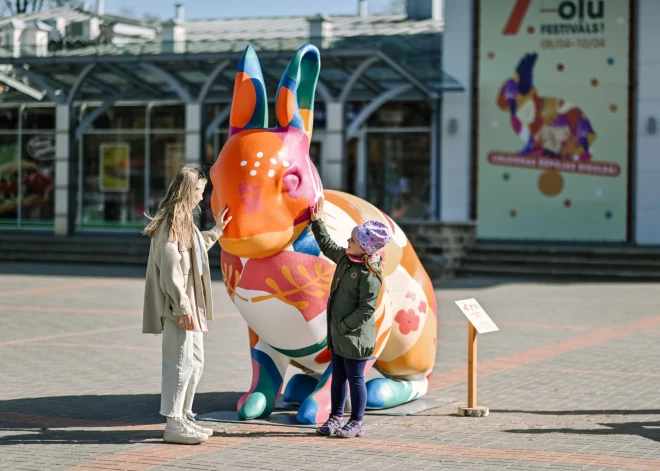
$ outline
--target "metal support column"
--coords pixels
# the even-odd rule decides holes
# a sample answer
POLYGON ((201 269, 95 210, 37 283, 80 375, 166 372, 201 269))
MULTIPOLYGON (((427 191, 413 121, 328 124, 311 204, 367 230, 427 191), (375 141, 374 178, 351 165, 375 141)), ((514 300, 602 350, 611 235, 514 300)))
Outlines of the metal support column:
POLYGON ((346 188, 345 171, 346 163, 344 157, 345 153, 344 132, 344 104, 341 102, 328 102, 326 105, 326 139, 322 151, 321 159, 322 179, 325 188, 342 190, 346 188))
POLYGON ((186 164, 200 165, 202 161, 202 157, 201 153, 202 145, 201 126, 202 118, 201 113, 202 105, 198 103, 187 103, 185 111, 186 132, 185 141, 185 158, 186 164))
POLYGON ((440 191, 438 182, 440 177, 440 131, 439 127, 440 119, 440 107, 439 100, 435 99, 431 101, 431 131, 430 154, 430 186, 429 190, 430 202, 430 220, 439 220, 439 201, 440 191))
POLYGON ((55 216, 54 226, 55 234, 59 236, 67 236, 71 234, 70 219, 69 191, 70 175, 70 141, 71 108, 68 103, 56 104, 56 143, 55 166, 55 184, 54 188, 55 202, 55 216))

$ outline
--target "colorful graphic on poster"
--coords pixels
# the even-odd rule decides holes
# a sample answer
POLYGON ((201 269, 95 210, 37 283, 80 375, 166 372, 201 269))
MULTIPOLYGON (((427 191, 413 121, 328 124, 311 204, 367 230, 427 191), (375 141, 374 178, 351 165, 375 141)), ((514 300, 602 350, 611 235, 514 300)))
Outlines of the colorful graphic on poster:
POLYGON ((625 242, 627 235, 628 176, 629 68, 630 5, 628 0, 500 0, 496 2, 482 0, 480 4, 478 77, 477 236, 486 239, 625 242))
POLYGON ((127 142, 118 144, 101 144, 100 149, 100 190, 104 192, 129 192, 130 152, 130 146, 127 142))

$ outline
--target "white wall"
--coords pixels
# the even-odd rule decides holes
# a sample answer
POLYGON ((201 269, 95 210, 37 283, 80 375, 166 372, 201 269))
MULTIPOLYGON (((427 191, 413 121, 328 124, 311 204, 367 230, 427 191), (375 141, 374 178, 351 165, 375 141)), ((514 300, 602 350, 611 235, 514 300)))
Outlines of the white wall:
POLYGON ((660 0, 638 0, 638 45, 637 49, 638 79, 636 114, 635 171, 634 175, 635 183, 635 241, 639 244, 660 244, 660 79, 660 27, 660 0), (650 135, 647 130, 648 117, 654 117, 658 125, 654 135, 650 135))
POLYGON ((442 104, 440 184, 440 217, 442 222, 465 222, 470 220, 471 176, 471 134, 472 130, 471 115, 473 43, 473 19, 474 9, 472 0, 444 0, 444 20, 445 28, 442 47, 443 61, 443 70, 461 83, 465 92, 447 92, 443 94, 442 104), (448 123, 453 117, 458 123, 456 134, 450 135, 448 131, 448 123))

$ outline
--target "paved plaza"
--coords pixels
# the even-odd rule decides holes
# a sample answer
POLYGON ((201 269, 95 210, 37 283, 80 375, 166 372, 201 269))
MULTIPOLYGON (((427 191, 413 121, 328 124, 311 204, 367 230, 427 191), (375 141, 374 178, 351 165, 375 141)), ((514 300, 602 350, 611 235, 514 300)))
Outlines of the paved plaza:
MULTIPOLYGON (((17 265, 0 265, 0 468, 28 470, 170 470, 174 469, 215 470, 263 469, 274 470, 416 470, 433 469, 496 470, 509 469, 596 470, 660 470, 660 372, 657 367, 660 354, 660 284, 584 283, 559 280, 538 282, 477 279, 456 279, 436 285, 440 309, 437 360, 430 393, 441 406, 410 416, 369 416, 366 438, 345 440, 317 436, 312 429, 245 423, 205 423, 216 431, 209 441, 196 447, 162 444, 163 420, 158 414, 160 383, 160 337, 140 334, 144 270, 17 265), (452 301, 475 296, 501 329, 479 337, 479 404, 491 408, 488 418, 458 418, 456 408, 466 402, 467 323, 452 301)), ((236 401, 250 387, 251 369, 246 325, 235 309, 216 273, 214 279, 215 319, 205 337, 206 365, 195 407, 198 413, 235 410, 236 401)))

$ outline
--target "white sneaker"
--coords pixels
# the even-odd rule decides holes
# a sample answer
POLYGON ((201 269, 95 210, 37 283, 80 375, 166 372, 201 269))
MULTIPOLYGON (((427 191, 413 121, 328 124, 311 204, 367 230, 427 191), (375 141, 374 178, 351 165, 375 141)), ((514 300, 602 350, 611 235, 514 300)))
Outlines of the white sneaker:
POLYGON ((165 429, 163 438, 164 442, 182 444, 199 444, 208 440, 208 435, 196 430, 188 424, 186 420, 182 418, 178 419, 167 417, 167 425, 165 429))
POLYGON ((183 419, 185 422, 186 420, 187 425, 196 431, 205 434, 210 438, 213 434, 213 430, 210 428, 203 427, 198 424, 192 420, 191 420, 189 415, 184 414, 183 419))
POLYGON ((190 411, 188 412, 184 412, 183 414, 184 418, 187 418, 189 422, 194 422, 196 419, 197 414, 190 411))

